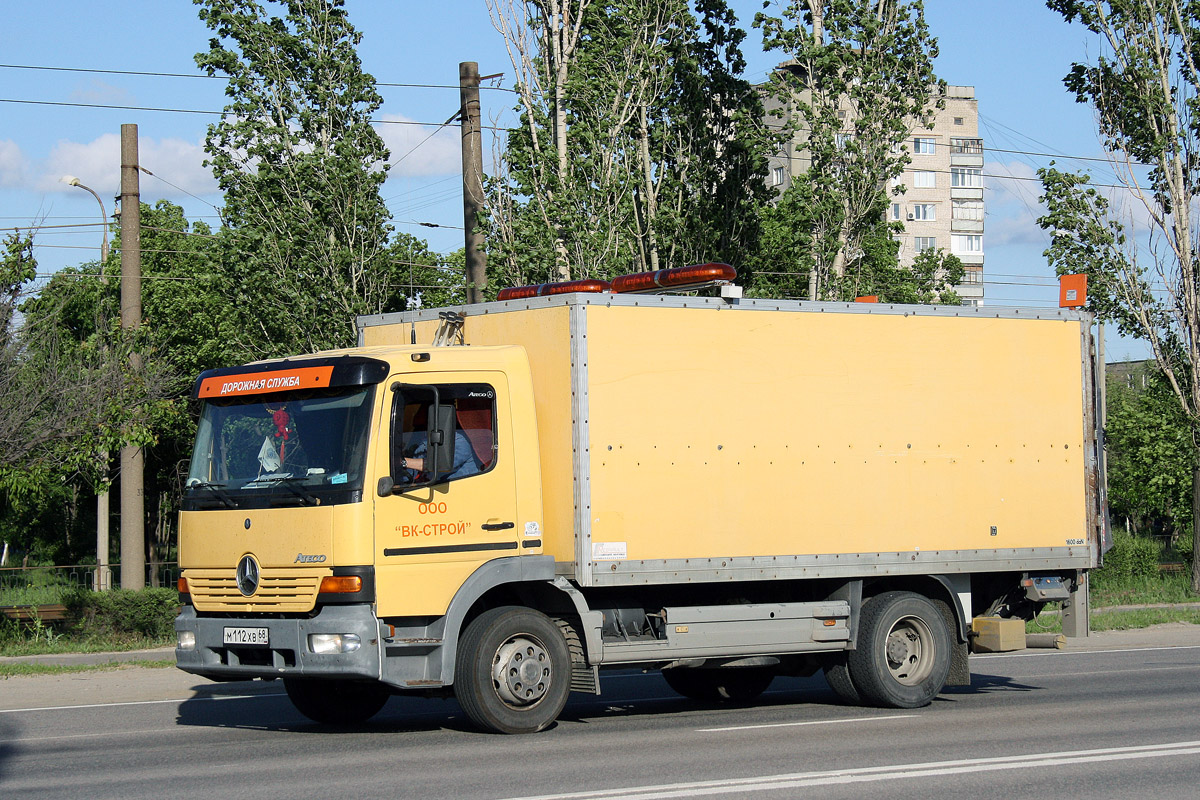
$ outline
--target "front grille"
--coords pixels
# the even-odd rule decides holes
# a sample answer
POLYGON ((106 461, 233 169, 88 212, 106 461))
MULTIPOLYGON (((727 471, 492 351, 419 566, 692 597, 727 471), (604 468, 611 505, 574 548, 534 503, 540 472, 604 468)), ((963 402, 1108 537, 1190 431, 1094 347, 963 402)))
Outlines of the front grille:
POLYGON ((259 586, 253 596, 245 597, 236 586, 236 570, 231 568, 222 570, 187 570, 182 574, 187 580, 193 606, 200 612, 307 612, 314 608, 322 578, 332 574, 330 569, 296 571, 281 569, 262 569, 259 586))

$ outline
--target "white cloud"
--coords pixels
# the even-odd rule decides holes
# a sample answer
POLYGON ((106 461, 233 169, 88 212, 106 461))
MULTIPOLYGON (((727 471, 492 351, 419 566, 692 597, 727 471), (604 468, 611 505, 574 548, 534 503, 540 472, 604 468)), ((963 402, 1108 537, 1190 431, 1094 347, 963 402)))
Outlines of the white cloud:
MULTIPOLYGON (((202 145, 175 138, 157 140, 142 137, 139 142, 139 164, 162 180, 143 174, 140 179, 143 198, 150 202, 160 198, 178 198, 190 193, 198 196, 218 192, 216 181, 203 165, 204 155, 202 145)), ((110 133, 86 143, 61 140, 55 145, 46 160, 46 166, 37 182, 37 188, 42 191, 77 191, 59 181, 63 175, 72 175, 100 194, 116 194, 120 188, 120 136, 110 133)))
POLYGON ((78 87, 70 93, 73 102, 112 105, 136 105, 134 96, 125 89, 108 84, 98 79, 93 79, 85 85, 78 87))
POLYGON ((28 164, 18 145, 11 140, 0 140, 0 186, 20 186, 24 181, 25 175, 28 170, 28 164))
POLYGON ((400 115, 386 114, 382 118, 386 121, 375 126, 390 152, 389 163, 395 164, 388 174, 395 176, 426 176, 458 174, 461 170, 461 136, 459 126, 455 124, 443 127, 395 123, 411 123, 409 119, 400 115))
POLYGON ((1046 210, 1039 202, 1043 184, 1037 179, 1035 168, 1023 162, 986 162, 983 169, 985 176, 985 205, 987 216, 985 228, 985 246, 990 247, 1009 244, 1047 244, 1047 235, 1035 222, 1046 210))

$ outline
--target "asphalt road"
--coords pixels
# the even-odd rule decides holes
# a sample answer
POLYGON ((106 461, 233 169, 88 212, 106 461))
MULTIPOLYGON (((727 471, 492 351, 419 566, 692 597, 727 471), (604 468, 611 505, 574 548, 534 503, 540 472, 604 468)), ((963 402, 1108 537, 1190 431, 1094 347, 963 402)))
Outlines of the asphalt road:
POLYGON ((850 798, 872 793, 890 798, 971 797, 1195 798, 1200 792, 1200 646, 1137 645, 1099 651, 1028 651, 1012 655, 972 657, 973 686, 949 689, 930 707, 907 712, 841 706, 820 677, 778 680, 754 706, 706 705, 676 697, 657 674, 606 674, 601 698, 576 695, 557 726, 540 734, 514 737, 476 733, 453 701, 394 698, 370 725, 334 730, 311 724, 293 710, 277 683, 210 683, 174 670, 140 669, 0 681, 0 798, 163 798, 188 795, 230 798, 586 798, 793 797, 850 798))

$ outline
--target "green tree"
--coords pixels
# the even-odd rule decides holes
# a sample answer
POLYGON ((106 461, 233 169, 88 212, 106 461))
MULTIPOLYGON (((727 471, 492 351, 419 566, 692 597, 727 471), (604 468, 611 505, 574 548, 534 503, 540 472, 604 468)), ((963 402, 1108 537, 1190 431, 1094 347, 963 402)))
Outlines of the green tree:
POLYGON ((1193 445, 1189 423, 1170 389, 1156 368, 1146 370, 1147 386, 1128 386, 1124 380, 1109 378, 1107 386, 1107 417, 1105 432, 1109 507, 1114 518, 1124 518, 1132 532, 1146 534, 1164 531, 1174 539, 1190 530, 1192 518, 1191 506, 1193 445))
POLYGON ((493 21, 508 43, 516 73, 521 125, 508 133, 501 173, 489 183, 489 259, 502 284, 593 277, 706 260, 738 260, 755 237, 755 213, 764 196, 765 161, 759 99, 740 74, 744 65, 739 48, 743 36, 724 0, 703 0, 695 5, 699 21, 684 0, 490 0, 493 21))
MULTIPOLYGON (((1046 5, 1099 36, 1105 48, 1093 64, 1074 64, 1063 82, 1079 101, 1095 109, 1101 137, 1118 180, 1128 189, 1115 204, 1090 185, 1089 176, 1062 172, 1053 166, 1041 171, 1047 211, 1038 221, 1052 236, 1046 256, 1059 274, 1082 272, 1089 276, 1089 308, 1124 332, 1149 342, 1156 361, 1189 426, 1192 440, 1192 526, 1200 525, 1200 418, 1200 290, 1193 208, 1200 185, 1196 152, 1200 151, 1200 66, 1195 49, 1200 39, 1200 5, 1178 0, 1051 0, 1046 5), (1140 221, 1136 228, 1125 224, 1136 206, 1140 221)), ((1192 588, 1200 592, 1200 570, 1192 570, 1192 588)), ((1200 536, 1193 536, 1194 547, 1200 549, 1200 536)))
MULTIPOLYGON (((927 28, 921 0, 788 0, 778 16, 758 13, 754 25, 762 30, 765 49, 781 51, 790 59, 772 74, 768 92, 785 131, 795 137, 784 153, 805 166, 765 224, 794 230, 790 243, 797 249, 781 252, 764 245, 758 266, 760 273, 804 273, 808 279, 804 296, 810 299, 844 299, 847 281, 866 293, 882 293, 870 284, 872 261, 883 253, 877 244, 888 200, 887 184, 901 175, 910 158, 902 145, 913 129, 921 125, 940 104, 942 82, 935 78, 933 64, 938 44, 927 28)), ((755 287, 772 291, 774 282, 755 280, 755 287)))
POLYGON ((227 332, 237 350, 248 356, 279 355, 349 345, 355 341, 355 315, 383 311, 390 291, 385 261, 390 227, 379 189, 384 180, 388 152, 369 119, 382 103, 371 76, 363 72, 356 48, 362 37, 348 21, 342 0, 289 0, 262 4, 249 0, 193 0, 201 6, 200 17, 216 35, 195 61, 210 75, 228 76, 226 115, 209 127, 206 143, 208 161, 225 196, 219 256, 236 319, 227 332), (283 16, 270 16, 267 7, 279 7, 283 16))

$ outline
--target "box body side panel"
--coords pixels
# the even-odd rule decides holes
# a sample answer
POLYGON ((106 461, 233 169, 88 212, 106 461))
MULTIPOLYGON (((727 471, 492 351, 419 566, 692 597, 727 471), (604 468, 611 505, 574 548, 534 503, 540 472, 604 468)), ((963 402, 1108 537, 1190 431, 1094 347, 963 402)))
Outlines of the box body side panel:
POLYGON ((922 560, 965 570, 988 569, 989 553, 995 553, 998 570, 1024 558, 1086 567, 1089 558, 1088 461, 1085 451, 1086 388, 1080 380, 1086 330, 1080 321, 881 314, 757 313, 723 309, 628 308, 594 305, 587 307, 591 528, 590 552, 596 583, 640 583, 683 570, 720 568, 709 560, 731 558, 730 567, 772 574, 769 559, 795 561, 796 575, 825 573, 811 557, 853 554, 857 574, 871 574, 870 554, 879 554, 882 572, 919 571, 922 560))

